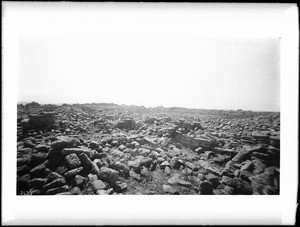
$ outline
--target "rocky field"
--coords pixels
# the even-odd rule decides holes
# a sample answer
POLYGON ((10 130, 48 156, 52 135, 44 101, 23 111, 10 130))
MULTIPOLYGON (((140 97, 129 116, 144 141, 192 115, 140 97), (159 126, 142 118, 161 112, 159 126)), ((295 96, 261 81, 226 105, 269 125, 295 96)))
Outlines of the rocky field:
POLYGON ((34 102, 18 105, 17 133, 17 195, 119 195, 134 194, 161 195, 165 194, 180 195, 190 194, 197 195, 279 195, 280 163, 280 113, 269 112, 206 110, 175 108, 150 108, 110 104, 101 104, 43 105, 34 102))

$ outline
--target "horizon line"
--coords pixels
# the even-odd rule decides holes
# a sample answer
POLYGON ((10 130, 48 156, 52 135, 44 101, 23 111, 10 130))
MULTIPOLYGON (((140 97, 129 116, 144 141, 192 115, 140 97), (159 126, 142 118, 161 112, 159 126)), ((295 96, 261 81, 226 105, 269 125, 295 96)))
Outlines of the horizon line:
POLYGON ((66 102, 60 103, 48 103, 33 101, 19 101, 18 100, 17 105, 22 104, 26 104, 30 103, 35 102, 41 105, 61 105, 65 104, 69 105, 84 104, 111 104, 121 106, 132 106, 148 108, 167 108, 165 109, 174 108, 180 108, 194 110, 213 110, 218 111, 216 110, 231 111, 236 111, 241 110, 245 112, 249 111, 254 112, 269 112, 280 113, 280 109, 279 111, 269 110, 253 110, 240 108, 234 109, 226 109, 208 108, 192 107, 175 106, 171 106, 169 107, 161 105, 153 106, 148 106, 132 104, 119 104, 111 102, 84 102, 70 103, 66 102))

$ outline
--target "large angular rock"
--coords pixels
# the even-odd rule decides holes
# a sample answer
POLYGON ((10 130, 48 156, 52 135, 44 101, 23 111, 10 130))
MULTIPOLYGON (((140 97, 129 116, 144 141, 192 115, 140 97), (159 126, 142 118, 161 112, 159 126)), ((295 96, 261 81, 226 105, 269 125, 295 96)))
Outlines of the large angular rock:
POLYGON ((51 144, 51 148, 56 151, 59 152, 61 151, 65 148, 77 147, 80 143, 78 139, 73 138, 65 136, 58 136, 60 137, 56 137, 56 141, 55 141, 51 144))
POLYGON ((64 175, 66 178, 72 178, 76 176, 78 174, 83 170, 83 167, 80 167, 76 168, 66 172, 64 175))
POLYGON ((45 113, 35 114, 31 114, 29 115, 29 119, 28 123, 30 128, 32 128, 36 130, 50 129, 54 126, 55 120, 55 113, 53 112, 43 112, 45 113))
POLYGON ((258 145, 259 146, 255 146, 250 148, 244 149, 240 151, 239 152, 232 160, 234 162, 242 162, 246 160, 251 158, 252 153, 255 152, 259 151, 263 148, 262 147, 258 145))
POLYGON ((76 168, 81 166, 81 162, 77 155, 75 153, 71 153, 73 154, 70 154, 66 156, 65 157, 66 162, 69 168, 72 169, 76 168))
POLYGON ((39 165, 30 170, 29 173, 32 178, 41 177, 43 177, 45 173, 46 167, 47 169, 46 163, 43 163, 39 165))
POLYGON ((47 191, 47 190, 62 186, 66 184, 66 182, 64 178, 59 178, 43 186, 42 189, 43 191, 47 191))
POLYGON ((118 180, 119 174, 119 172, 113 169, 105 167, 101 167, 99 173, 98 177, 102 180, 109 183, 114 183, 118 180))
POLYGON ((91 161, 89 157, 84 153, 81 153, 79 156, 80 161, 84 169, 88 169, 87 170, 91 168, 91 161))
POLYGON ((208 181, 204 181, 200 183, 200 187, 199 188, 201 192, 201 194, 205 195, 209 195, 213 194, 213 190, 212 183, 208 181))

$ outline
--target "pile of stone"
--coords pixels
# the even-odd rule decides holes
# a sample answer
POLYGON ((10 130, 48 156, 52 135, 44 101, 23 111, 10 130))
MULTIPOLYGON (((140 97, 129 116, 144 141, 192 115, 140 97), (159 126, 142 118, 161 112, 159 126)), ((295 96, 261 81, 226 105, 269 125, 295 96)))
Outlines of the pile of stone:
MULTIPOLYGON (((90 106, 72 105, 65 105, 58 107, 51 106, 55 113, 32 114, 22 111, 22 116, 18 117, 17 170, 17 194, 52 195, 70 195, 95 194, 100 195, 123 194, 196 194, 206 195, 261 194, 279 194, 280 156, 280 123, 278 114, 263 114, 253 117, 227 118, 214 116, 201 119, 196 115, 173 111, 159 114, 159 110, 143 109, 136 113, 132 107, 127 111, 125 106, 120 109, 113 107, 109 109, 94 109, 90 106), (26 113, 29 118, 23 118, 26 113)), ((37 108, 43 109, 43 105, 37 108)))
POLYGON ((31 130, 29 129, 40 130, 47 130, 53 128, 53 127, 55 123, 55 113, 53 112, 42 112, 44 113, 34 114, 29 114, 28 118, 26 118, 18 121, 20 122, 19 127, 20 125, 22 126, 24 131, 31 130))

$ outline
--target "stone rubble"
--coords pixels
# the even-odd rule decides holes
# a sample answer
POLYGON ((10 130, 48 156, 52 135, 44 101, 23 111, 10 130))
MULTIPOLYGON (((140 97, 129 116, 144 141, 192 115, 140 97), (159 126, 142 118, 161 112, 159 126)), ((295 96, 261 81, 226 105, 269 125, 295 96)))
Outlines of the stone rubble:
POLYGON ((179 108, 150 108, 110 104, 41 105, 35 102, 24 105, 18 105, 17 132, 17 194, 22 195, 29 191, 33 195, 104 195, 127 194, 162 194, 176 195, 187 194, 210 195, 278 195, 280 191, 280 113, 268 112, 208 110, 199 110, 179 108))

